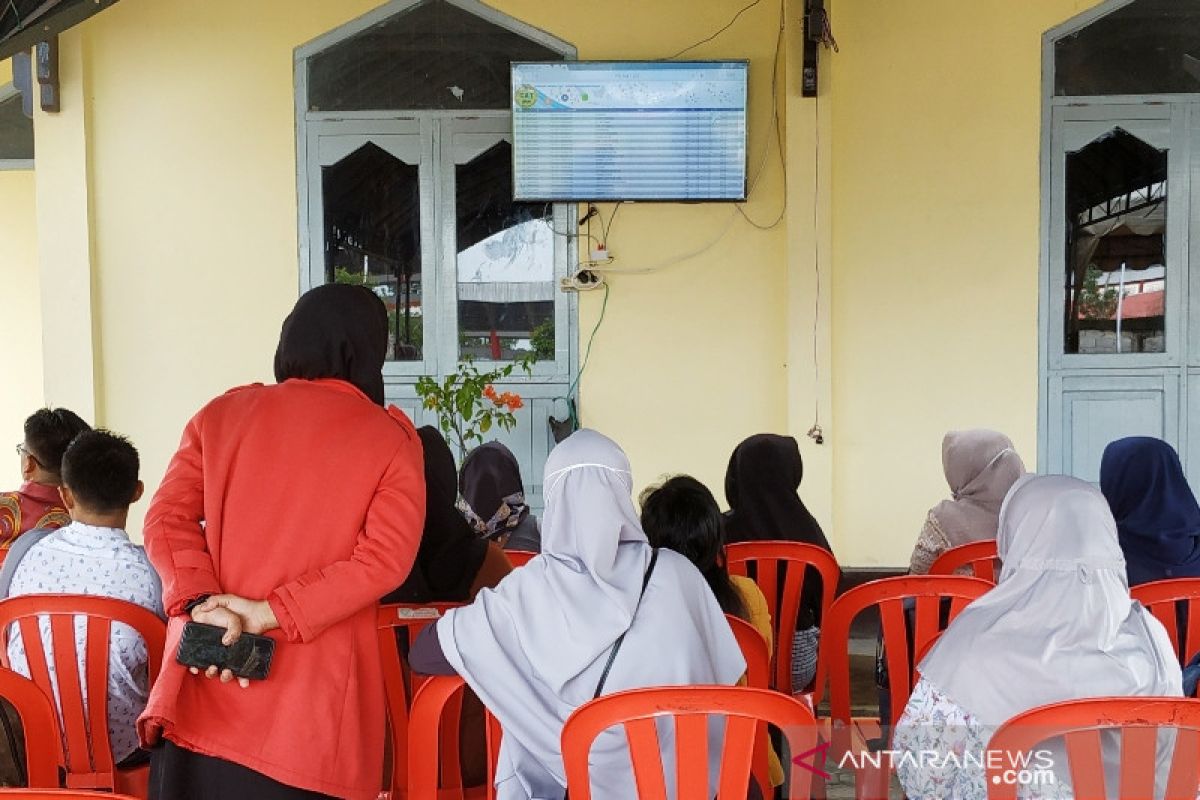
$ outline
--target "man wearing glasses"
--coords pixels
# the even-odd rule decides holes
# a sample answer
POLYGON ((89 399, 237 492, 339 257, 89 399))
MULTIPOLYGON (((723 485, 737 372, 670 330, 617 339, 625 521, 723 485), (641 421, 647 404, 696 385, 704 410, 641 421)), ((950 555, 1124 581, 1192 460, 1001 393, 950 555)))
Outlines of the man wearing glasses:
POLYGON ((31 415, 24 423, 24 440, 15 447, 21 459, 22 486, 14 492, 0 493, 0 560, 4 556, 14 540, 23 533, 36 528, 58 528, 71 522, 59 495, 62 457, 68 445, 81 432, 90 430, 90 426, 74 413, 64 408, 53 409, 43 408, 31 415))

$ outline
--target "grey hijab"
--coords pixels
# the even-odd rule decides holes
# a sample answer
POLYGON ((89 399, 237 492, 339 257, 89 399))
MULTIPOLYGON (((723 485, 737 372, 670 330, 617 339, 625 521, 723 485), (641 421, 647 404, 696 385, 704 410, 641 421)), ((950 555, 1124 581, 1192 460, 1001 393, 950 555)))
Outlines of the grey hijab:
POLYGON ((942 450, 943 470, 953 497, 938 504, 930 512, 952 546, 988 539, 995 538, 1001 504, 1010 488, 1026 471, 1008 436, 988 429, 949 431, 943 439, 942 450))
POLYGON ((1124 560, 1112 515, 1101 493, 1088 483, 1067 476, 1026 476, 1016 483, 1001 508, 998 547, 1003 566, 997 586, 961 612, 920 664, 921 675, 985 726, 994 727, 1021 712, 1048 703, 1086 697, 1117 696, 1182 696, 1181 671, 1164 627, 1129 596, 1124 560))

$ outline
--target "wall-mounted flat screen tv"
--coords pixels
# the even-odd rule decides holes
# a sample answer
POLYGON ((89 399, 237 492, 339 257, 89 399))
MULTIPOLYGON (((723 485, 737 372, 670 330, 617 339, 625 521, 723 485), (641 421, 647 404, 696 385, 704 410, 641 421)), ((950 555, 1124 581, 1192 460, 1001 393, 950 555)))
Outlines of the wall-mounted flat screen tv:
POLYGON ((515 199, 523 201, 744 201, 746 192, 746 121, 748 61, 669 62, 558 62, 514 62, 511 67, 515 199))

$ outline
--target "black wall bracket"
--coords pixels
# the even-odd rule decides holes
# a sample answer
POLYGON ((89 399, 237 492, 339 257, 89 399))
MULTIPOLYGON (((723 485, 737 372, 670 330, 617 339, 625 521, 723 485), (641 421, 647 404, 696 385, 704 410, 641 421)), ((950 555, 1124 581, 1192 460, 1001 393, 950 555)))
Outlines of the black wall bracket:
POLYGON ((816 97, 818 92, 818 70, 820 45, 828 41, 829 21, 828 13, 823 0, 805 0, 802 81, 802 97, 816 97))

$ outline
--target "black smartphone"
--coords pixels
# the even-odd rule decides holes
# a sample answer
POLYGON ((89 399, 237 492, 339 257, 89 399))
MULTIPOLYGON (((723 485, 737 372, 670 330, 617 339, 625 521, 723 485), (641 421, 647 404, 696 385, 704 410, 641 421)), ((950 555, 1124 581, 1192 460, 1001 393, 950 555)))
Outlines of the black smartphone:
POLYGON ((190 621, 184 627, 175 659, 181 664, 205 670, 212 665, 229 670, 237 677, 251 679, 263 679, 268 676, 275 648, 275 641, 267 636, 245 633, 232 645, 227 647, 221 642, 227 630, 221 627, 190 621))

